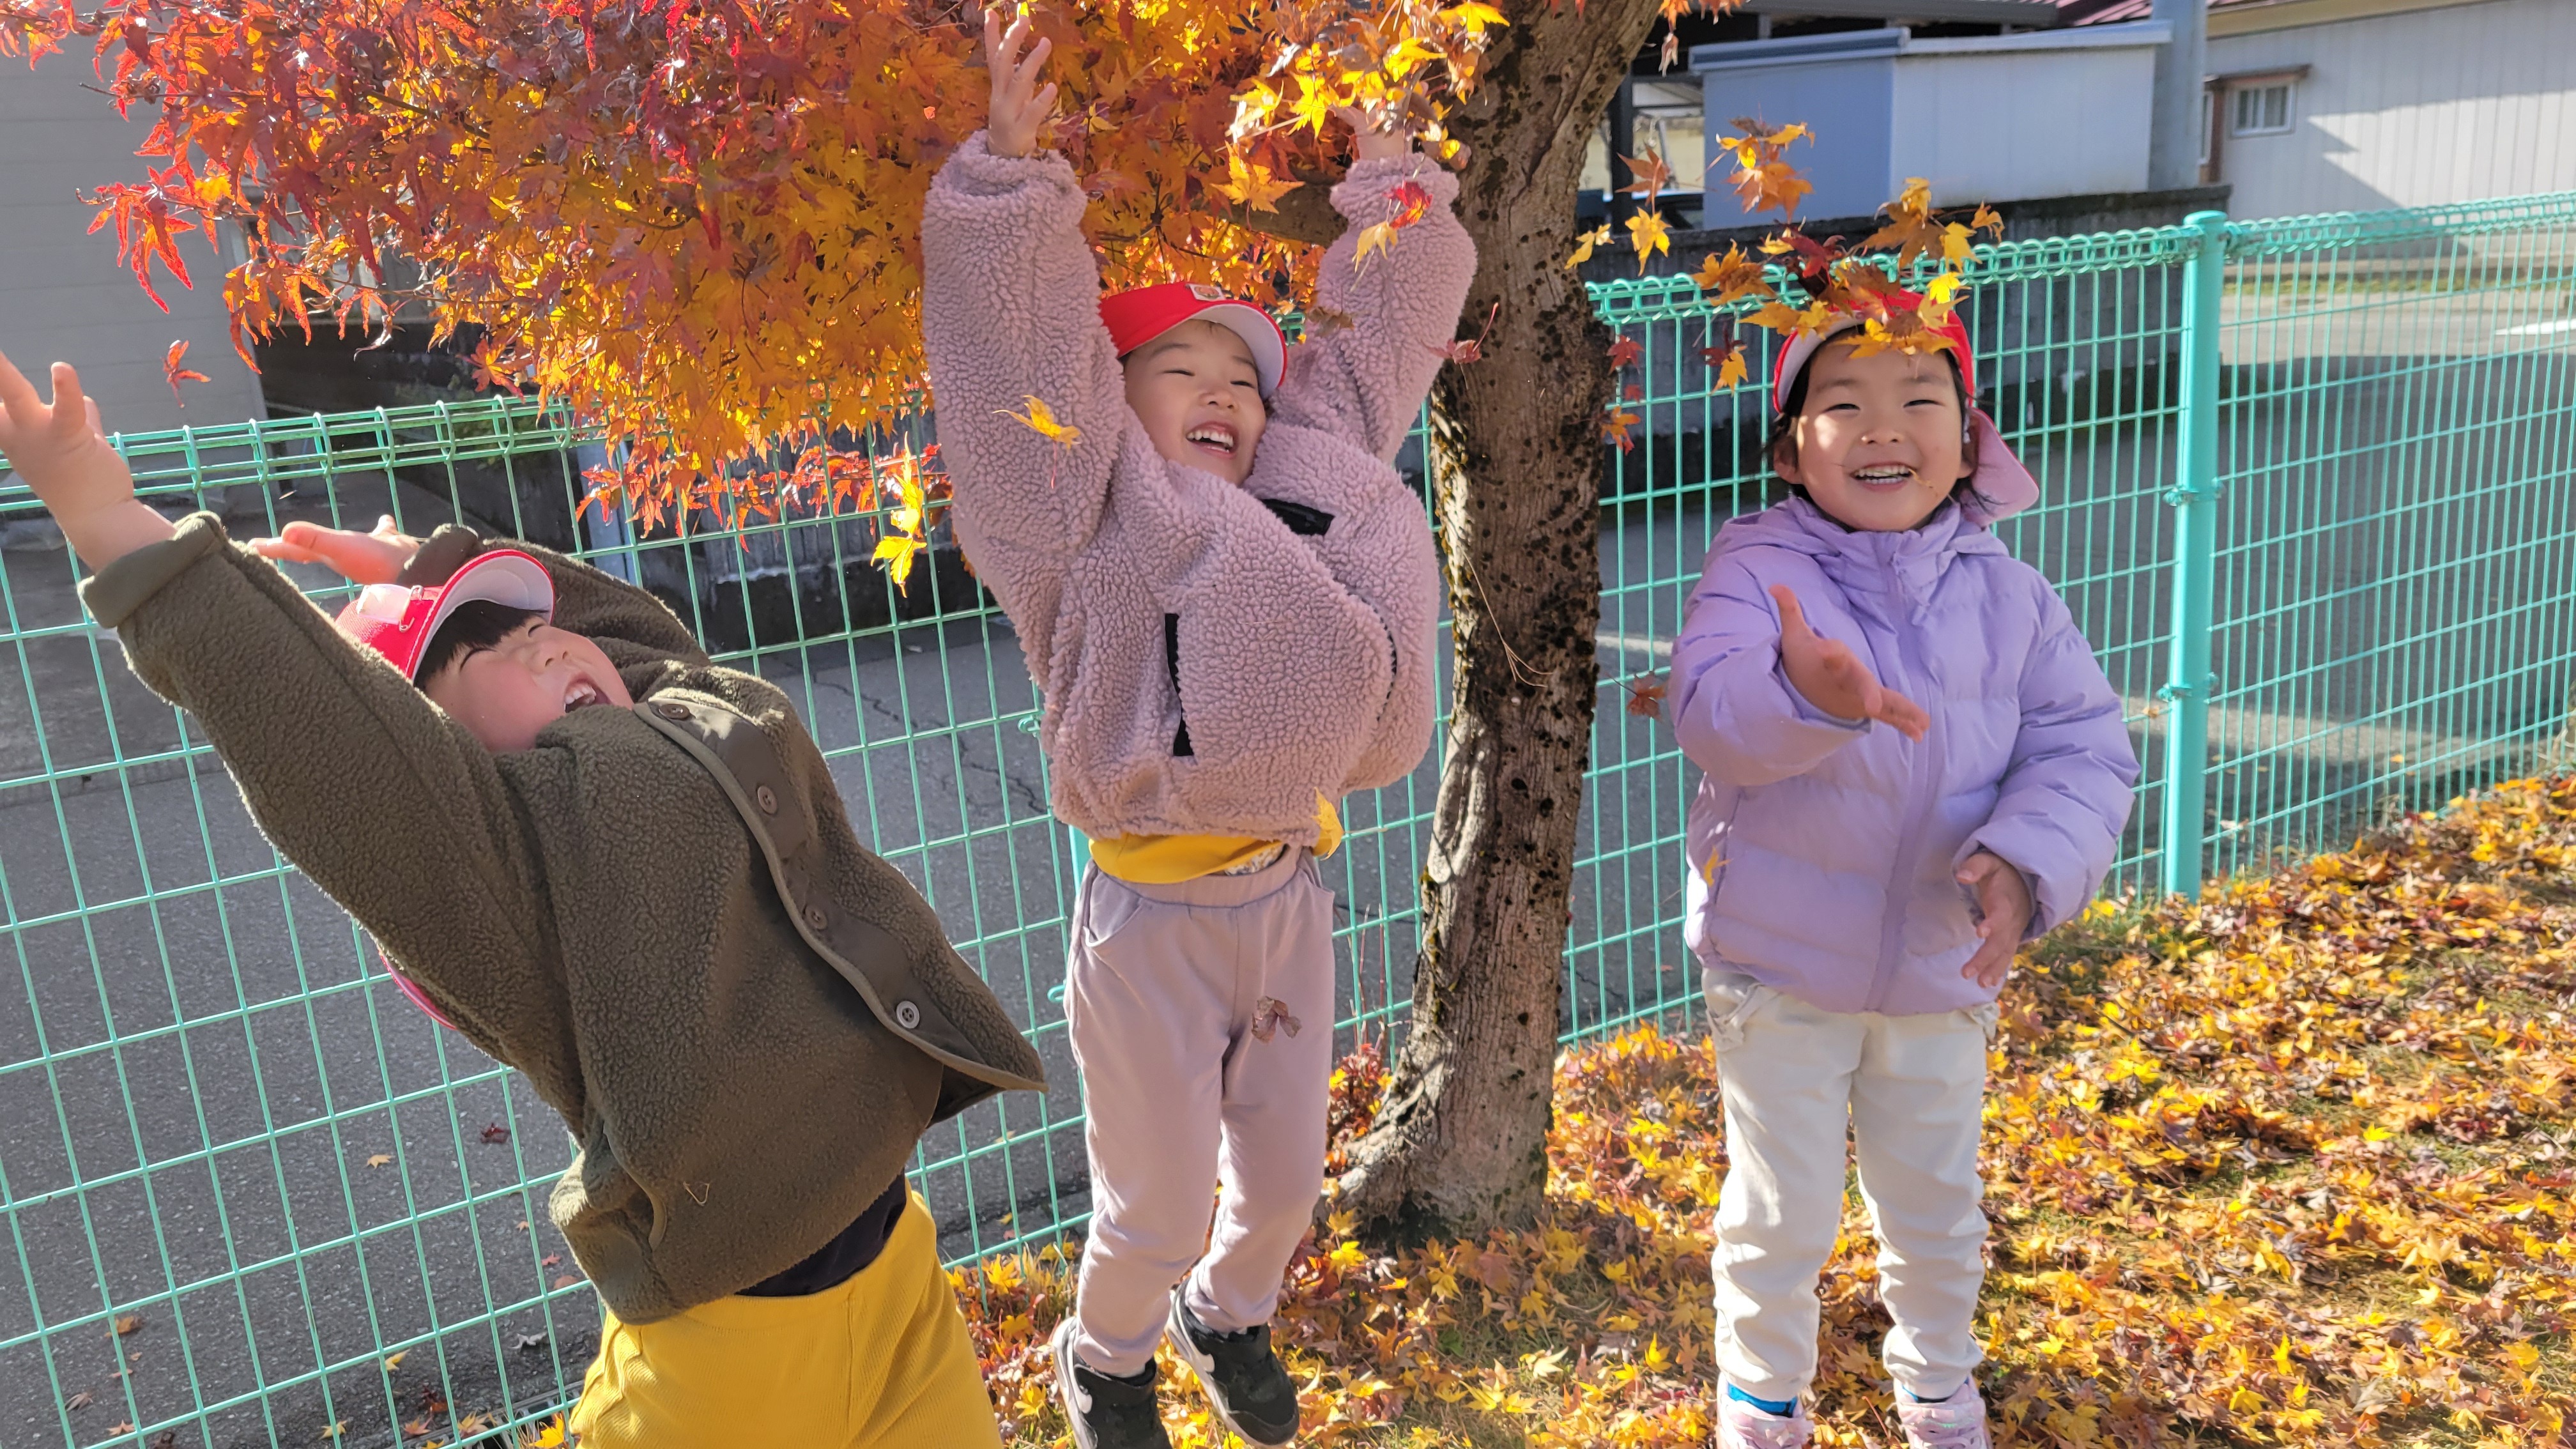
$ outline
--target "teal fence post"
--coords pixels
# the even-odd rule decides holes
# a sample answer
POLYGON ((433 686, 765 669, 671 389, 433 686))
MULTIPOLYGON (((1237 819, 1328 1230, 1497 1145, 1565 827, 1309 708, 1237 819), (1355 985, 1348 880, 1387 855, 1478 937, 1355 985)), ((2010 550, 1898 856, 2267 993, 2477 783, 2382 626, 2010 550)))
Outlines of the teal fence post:
POLYGON ((2160 885, 2166 894, 2197 895, 2204 878, 2208 707, 2214 680, 2210 664, 2215 565, 2221 299, 2229 221, 2222 211, 2193 212, 2183 224, 2201 232, 2197 248, 2183 265, 2179 435, 2180 475, 2167 497, 2175 516, 2168 682, 2158 691, 2167 712, 2160 885))

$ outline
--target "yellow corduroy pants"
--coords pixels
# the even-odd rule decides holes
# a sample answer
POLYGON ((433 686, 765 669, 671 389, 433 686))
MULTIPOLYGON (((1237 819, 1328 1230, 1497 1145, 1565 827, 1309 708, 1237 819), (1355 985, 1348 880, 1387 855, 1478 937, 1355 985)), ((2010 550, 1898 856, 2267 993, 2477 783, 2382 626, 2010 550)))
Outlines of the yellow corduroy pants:
POLYGON ((605 1313, 600 1348, 568 1426, 583 1449, 734 1449, 740 1446, 842 1446, 846 1449, 994 1449, 1000 1442, 995 1418, 952 1287, 938 1265, 929 1213, 916 1195, 877 1260, 845 1282, 818 1294, 784 1298, 730 1296, 654 1323, 627 1324, 605 1313))

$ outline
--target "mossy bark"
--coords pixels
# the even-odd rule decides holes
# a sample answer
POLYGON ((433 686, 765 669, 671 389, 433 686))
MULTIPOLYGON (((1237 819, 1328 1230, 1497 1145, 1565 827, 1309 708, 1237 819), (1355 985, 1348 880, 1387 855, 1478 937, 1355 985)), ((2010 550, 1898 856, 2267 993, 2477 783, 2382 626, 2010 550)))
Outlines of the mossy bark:
POLYGON ((1566 259, 1575 245, 1577 188, 1588 139, 1657 18, 1655 0, 1591 0, 1585 7, 1529 0, 1506 5, 1483 82, 1457 113, 1452 132, 1469 147, 1459 210, 1479 249, 1479 269, 1461 327, 1470 338, 1495 317, 1482 360, 1445 368, 1435 390, 1429 462, 1455 629, 1454 705, 1422 892, 1423 922, 1411 1020, 1373 1129, 1354 1146, 1334 1204, 1381 1237, 1528 1224, 1540 1208, 1577 824, 1596 706, 1602 420, 1613 384, 1608 335, 1566 259))

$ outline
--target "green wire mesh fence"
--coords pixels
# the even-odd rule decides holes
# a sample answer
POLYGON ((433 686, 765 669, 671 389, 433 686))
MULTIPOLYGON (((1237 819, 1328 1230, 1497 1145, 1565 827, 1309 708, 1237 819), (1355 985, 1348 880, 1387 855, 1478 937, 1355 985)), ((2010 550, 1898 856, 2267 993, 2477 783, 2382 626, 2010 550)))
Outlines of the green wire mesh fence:
MULTIPOLYGON (((146 695, 75 602, 76 569, 17 490, 0 497, 0 942, 0 1225, 0 1444, 453 1444, 531 1424, 573 1396, 596 1336, 597 1306, 544 1215, 544 1191, 570 1155, 560 1125, 520 1084, 401 1001, 350 922, 268 850, 190 722, 146 695)), ((2180 227, 1994 247, 1970 303, 1987 406, 2044 484, 2046 504, 2000 531, 2063 590, 2126 699, 2146 775, 2112 889, 2174 887, 2340 843, 2371 822, 2570 757, 2576 623, 2576 193, 2425 211, 2180 227)), ((223 511, 241 536, 300 517, 363 527, 387 511, 418 532, 454 516, 584 553, 665 596, 727 660, 778 681, 798 702, 874 846, 909 873, 1047 1055, 1055 1090, 987 1105, 931 1132, 914 1165, 952 1261, 1061 1238, 1088 1215, 1079 1100, 1056 995, 1082 843, 1048 818, 1031 689, 1011 629, 944 549, 898 595, 870 563, 875 514, 795 514, 721 531, 646 537, 574 504, 597 443, 531 405, 483 401, 121 438, 155 501, 223 511)), ((1765 500, 1760 388, 1714 391, 1703 351, 1731 325, 1683 278, 1598 285, 1602 316, 1637 346, 1629 448, 1604 451, 1600 708, 1563 975, 1569 1040, 1690 1009, 1696 976, 1679 941, 1681 819, 1695 782, 1664 724, 1644 711, 1716 526, 1765 500)), ((1403 1027, 1438 752, 1407 782, 1346 803, 1349 842, 1327 867, 1340 901, 1344 1043, 1403 1027)), ((346 587, 309 569, 297 575, 328 608, 346 587)))

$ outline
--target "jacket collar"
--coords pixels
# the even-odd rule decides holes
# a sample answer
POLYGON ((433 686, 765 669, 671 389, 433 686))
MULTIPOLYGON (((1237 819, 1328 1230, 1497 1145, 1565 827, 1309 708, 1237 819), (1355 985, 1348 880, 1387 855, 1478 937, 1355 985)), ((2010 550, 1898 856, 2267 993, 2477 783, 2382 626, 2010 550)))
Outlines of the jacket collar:
POLYGON ((1848 529, 1802 497, 1794 497, 1738 523, 1755 536, 1747 541, 1785 547, 1813 557, 1828 577, 1856 600, 1882 601, 1880 611, 1919 620, 1952 560, 1967 554, 2001 554, 2008 551, 1988 530, 1952 502, 1945 502, 1915 528, 1895 533, 1848 529))

